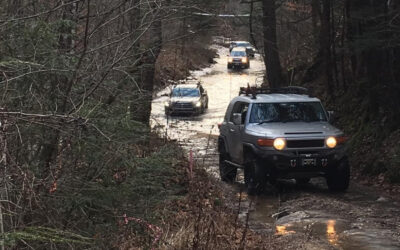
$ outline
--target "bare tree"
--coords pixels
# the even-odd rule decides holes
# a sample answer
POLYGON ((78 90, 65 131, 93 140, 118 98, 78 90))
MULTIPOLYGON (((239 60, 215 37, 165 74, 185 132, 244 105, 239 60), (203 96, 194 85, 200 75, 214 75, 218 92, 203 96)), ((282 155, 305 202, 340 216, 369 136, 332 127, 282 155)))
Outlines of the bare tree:
POLYGON ((263 0, 263 20, 264 42, 264 61, 266 69, 266 73, 269 86, 273 88, 279 87, 285 84, 283 81, 277 41, 276 30, 276 16, 275 11, 276 7, 275 0, 263 0))

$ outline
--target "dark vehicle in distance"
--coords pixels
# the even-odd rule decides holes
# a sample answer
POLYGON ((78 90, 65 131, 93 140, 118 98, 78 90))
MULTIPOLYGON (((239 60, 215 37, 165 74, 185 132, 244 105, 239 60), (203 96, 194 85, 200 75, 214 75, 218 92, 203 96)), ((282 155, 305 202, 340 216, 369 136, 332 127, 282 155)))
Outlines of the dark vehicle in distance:
POLYGON ((272 185, 279 179, 295 179, 297 183, 302 184, 308 183, 313 177, 325 177, 329 189, 333 191, 344 191, 349 187, 350 173, 350 166, 345 150, 345 143, 347 139, 339 129, 330 124, 332 117, 332 112, 326 112, 319 99, 305 94, 306 89, 298 87, 288 87, 280 89, 241 88, 240 95, 232 100, 227 109, 224 120, 220 127, 220 133, 218 141, 220 177, 224 181, 235 181, 237 168, 244 168, 244 180, 250 195, 260 191, 268 180, 272 185))
POLYGON ((249 42, 245 41, 234 41, 230 43, 229 51, 231 52, 233 48, 240 47, 242 47, 246 49, 246 52, 249 56, 254 58, 255 56, 255 49, 249 42))
POLYGON ((233 48, 228 57, 227 68, 230 69, 234 68, 247 69, 250 67, 250 61, 246 51, 244 48, 233 48))
POLYGON ((208 96, 206 91, 200 83, 186 84, 179 84, 174 86, 171 91, 170 96, 169 94, 170 99, 164 103, 165 110, 165 114, 167 115, 179 113, 183 113, 200 114, 204 112, 208 107, 208 96))

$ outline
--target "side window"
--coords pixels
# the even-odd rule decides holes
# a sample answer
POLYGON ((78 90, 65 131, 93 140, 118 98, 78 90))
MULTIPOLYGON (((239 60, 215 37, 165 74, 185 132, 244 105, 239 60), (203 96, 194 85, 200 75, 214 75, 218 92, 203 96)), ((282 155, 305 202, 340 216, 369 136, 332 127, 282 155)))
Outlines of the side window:
POLYGON ((233 114, 236 113, 241 113, 242 115, 242 123, 244 123, 246 117, 249 104, 250 103, 242 102, 236 102, 233 107, 230 117, 229 121, 232 122, 233 122, 233 114))

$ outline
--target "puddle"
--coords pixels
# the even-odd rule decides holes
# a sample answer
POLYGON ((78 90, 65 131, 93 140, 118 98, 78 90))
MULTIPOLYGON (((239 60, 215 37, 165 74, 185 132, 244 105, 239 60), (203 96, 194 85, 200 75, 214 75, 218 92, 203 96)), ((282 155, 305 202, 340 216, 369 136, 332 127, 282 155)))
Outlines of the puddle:
POLYGON ((326 240, 329 244, 331 246, 338 249, 351 250, 355 249, 360 250, 389 250, 400 249, 400 242, 393 239, 395 235, 392 230, 376 229, 356 229, 359 227, 363 228, 363 223, 352 223, 345 219, 341 219, 334 215, 324 214, 319 211, 300 211, 284 216, 277 220, 275 235, 279 235, 283 236, 298 233, 303 233, 326 240))
POLYGON ((371 229, 362 231, 357 229, 355 230, 350 230, 343 232, 344 238, 341 245, 342 245, 343 249, 371 250, 379 249, 386 250, 400 250, 400 243, 392 240, 391 239, 392 232, 388 230, 375 230, 371 229))

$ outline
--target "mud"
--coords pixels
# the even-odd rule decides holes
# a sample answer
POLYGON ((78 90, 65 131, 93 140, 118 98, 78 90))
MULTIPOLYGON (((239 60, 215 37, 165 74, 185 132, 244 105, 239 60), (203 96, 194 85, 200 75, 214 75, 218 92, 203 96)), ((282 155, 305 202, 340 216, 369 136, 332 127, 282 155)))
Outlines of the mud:
MULTIPOLYGON (((244 191, 242 171, 239 171, 237 182, 231 185, 223 184, 228 196, 232 198, 231 206, 234 211, 238 211, 239 219, 251 229, 263 234, 274 235, 276 240, 285 244, 299 244, 298 248, 307 249, 356 249, 360 250, 381 249, 400 249, 400 200, 385 196, 385 194, 371 188, 352 183, 348 191, 344 194, 330 193, 327 189, 324 178, 313 179, 308 185, 296 185, 294 181, 279 182, 277 186, 269 186, 263 194, 255 197, 248 197, 244 191)), ((165 90, 159 92, 153 102, 152 109, 152 128, 170 139, 178 141, 182 147, 192 154, 199 165, 203 165, 213 177, 218 178, 218 157, 216 149, 216 140, 219 133, 217 124, 222 122, 229 101, 238 94, 239 88, 249 85, 260 84, 264 73, 264 65, 259 55, 252 59, 250 69, 241 71, 226 70, 228 49, 220 46, 215 46, 219 56, 215 59, 216 63, 204 70, 192 72, 192 77, 199 79, 209 94, 209 107, 204 114, 197 116, 165 116, 163 103, 169 98, 161 95, 169 91, 165 90)))

